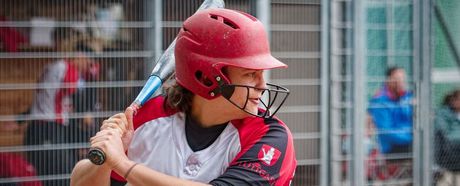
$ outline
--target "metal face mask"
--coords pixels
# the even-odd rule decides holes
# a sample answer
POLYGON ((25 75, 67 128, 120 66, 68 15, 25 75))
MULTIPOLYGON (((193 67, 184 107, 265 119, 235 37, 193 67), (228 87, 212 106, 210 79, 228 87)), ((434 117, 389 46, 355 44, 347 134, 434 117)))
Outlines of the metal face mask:
POLYGON ((223 84, 218 87, 214 92, 221 95, 234 105, 243 111, 249 114, 257 117, 266 118, 272 118, 279 110, 289 95, 290 91, 286 88, 278 85, 267 83, 265 88, 263 89, 251 86, 230 84, 223 84), (259 102, 257 111, 253 111, 248 108, 248 104, 251 100, 250 93, 251 89, 261 91, 261 96, 258 100, 259 102), (246 94, 245 100, 243 104, 234 98, 234 94, 236 89, 245 90, 246 94))

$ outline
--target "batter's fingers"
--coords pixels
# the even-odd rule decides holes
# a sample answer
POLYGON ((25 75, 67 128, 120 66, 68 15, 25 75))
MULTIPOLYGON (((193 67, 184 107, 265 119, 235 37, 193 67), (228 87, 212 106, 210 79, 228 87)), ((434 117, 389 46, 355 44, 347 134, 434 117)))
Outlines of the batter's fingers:
POLYGON ((128 116, 126 115, 126 111, 125 113, 119 113, 109 118, 110 119, 119 119, 123 122, 121 123, 126 127, 124 128, 128 128, 129 121, 128 120, 128 116))
POLYGON ((128 107, 125 111, 125 115, 127 120, 127 129, 128 131, 132 131, 134 130, 133 123, 133 119, 134 111, 132 107, 128 107))
POLYGON ((93 143, 92 142, 91 147, 94 147, 92 148, 96 147, 102 150, 102 151, 106 151, 105 150, 107 147, 108 146, 108 142, 106 141, 100 141, 98 142, 93 143))
POLYGON ((123 130, 121 126, 120 126, 116 123, 111 122, 107 122, 103 124, 100 129, 101 131, 107 129, 118 129, 123 130))
POLYGON ((104 124, 108 123, 112 123, 118 125, 123 125, 123 121, 121 119, 117 118, 111 118, 104 120, 102 124, 104 125, 104 124))
POLYGON ((120 137, 122 137, 124 133, 122 129, 119 128, 121 127, 114 125, 110 125, 112 126, 105 127, 102 129, 100 130, 114 130, 118 133, 120 137))
POLYGON ((125 130, 127 127, 126 121, 122 119, 118 118, 110 118, 108 119, 103 121, 103 126, 106 123, 113 123, 117 125, 123 130, 125 130))
POLYGON ((127 130, 128 126, 127 128, 127 123, 126 119, 114 118, 112 119, 117 122, 119 128, 123 130, 121 131, 123 131, 127 130))
POLYGON ((91 146, 92 145, 96 143, 103 142, 107 142, 115 140, 117 139, 113 139, 118 137, 116 135, 112 135, 106 134, 108 135, 104 135, 98 136, 96 137, 91 139, 90 142, 91 146))
POLYGON ((112 119, 119 119, 123 121, 125 123, 127 123, 127 118, 125 114, 123 113, 119 113, 115 115, 114 115, 109 118, 109 120, 112 119))
POLYGON ((93 141, 94 141, 100 138, 103 138, 108 137, 100 132, 102 132, 103 131, 96 133, 97 134, 89 139, 90 143, 93 141))
POLYGON ((96 133, 96 135, 90 138, 90 141, 94 140, 98 138, 109 136, 113 136, 115 135, 119 137, 121 137, 119 132, 117 131, 119 130, 113 129, 108 129, 106 130, 100 131, 96 133))
POLYGON ((123 121, 115 119, 113 120, 105 120, 102 125, 100 129, 101 131, 104 130, 111 128, 111 129, 115 129, 119 131, 121 135, 123 135, 125 130, 126 130, 126 126, 123 125, 125 124, 120 124, 123 121), (119 121, 120 123, 118 123, 119 121))
POLYGON ((108 136, 100 136, 102 137, 95 138, 91 140, 90 141, 91 146, 96 143, 106 141, 110 141, 111 138, 108 136))

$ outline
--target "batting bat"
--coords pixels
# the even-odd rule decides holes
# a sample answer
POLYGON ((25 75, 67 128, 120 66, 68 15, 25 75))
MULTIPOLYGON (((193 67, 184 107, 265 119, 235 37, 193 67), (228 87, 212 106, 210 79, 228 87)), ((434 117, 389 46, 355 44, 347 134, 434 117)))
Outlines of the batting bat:
MULTIPOLYGON (((174 51, 177 37, 168 47, 166 50, 158 60, 151 74, 140 92, 132 104, 130 105, 133 109, 134 113, 141 108, 144 103, 161 87, 164 81, 171 77, 174 72, 175 66, 175 62, 174 51)), ((88 159, 93 163, 97 165, 101 165, 105 162, 106 156, 102 150, 98 148, 90 148, 90 149, 87 155, 88 159)), ((223 8, 225 5, 223 0, 205 0, 200 6, 197 11, 210 8, 223 8)))

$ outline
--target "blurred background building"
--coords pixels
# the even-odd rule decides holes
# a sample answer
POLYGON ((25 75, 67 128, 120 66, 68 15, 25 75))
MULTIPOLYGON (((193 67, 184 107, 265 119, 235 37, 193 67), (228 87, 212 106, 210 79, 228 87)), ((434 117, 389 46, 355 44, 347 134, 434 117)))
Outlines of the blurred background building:
MULTIPOLYGON (((291 95, 278 115, 289 127, 293 133, 298 166, 293 185, 351 185, 460 185, 460 181, 455 176, 458 169, 442 165, 436 160, 435 141, 443 136, 436 133, 435 117, 447 94, 460 88, 460 35, 460 1, 455 0, 261 0, 225 0, 226 8, 241 10, 258 17, 265 25, 270 34, 272 55, 289 65, 289 69, 275 70, 268 73, 269 81, 286 86, 291 91, 291 95), (381 130, 367 111, 373 108, 369 103, 386 81, 386 70, 394 66, 402 68, 406 74, 407 90, 414 94, 410 104, 412 110, 411 147, 397 153, 383 153, 378 142, 382 135, 401 132, 381 130)), ((196 10, 204 0, 0 0, 0 185, 67 185, 73 163, 83 158, 88 147, 87 138, 95 133, 103 119, 123 110, 135 98, 158 58, 174 39, 183 21, 196 10), (41 114, 33 110, 38 93, 48 91, 72 92, 71 105, 63 117, 69 122, 62 122, 64 137, 59 140, 45 138, 42 143, 28 143, 26 139, 31 135, 41 136, 41 131, 29 135, 26 131, 36 120, 45 121, 56 120, 55 116, 41 114), (88 65, 80 73, 79 79, 62 83, 42 81, 50 66, 60 60, 71 62, 82 58, 88 59, 88 65), (57 167, 52 163, 43 162, 34 163, 31 156, 41 153, 47 156, 58 156, 57 160, 68 163, 57 167)), ((59 131, 52 130, 50 136, 58 135, 59 131)), ((456 161, 449 161, 449 165, 455 165, 456 161)), ((460 135, 452 141, 460 140, 460 135)))

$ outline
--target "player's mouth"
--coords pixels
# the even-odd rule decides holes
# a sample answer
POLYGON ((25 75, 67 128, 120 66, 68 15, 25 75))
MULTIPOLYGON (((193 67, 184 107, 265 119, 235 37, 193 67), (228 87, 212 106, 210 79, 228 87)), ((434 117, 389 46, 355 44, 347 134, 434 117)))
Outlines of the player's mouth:
POLYGON ((249 101, 255 105, 258 105, 260 101, 260 98, 248 98, 249 101))

